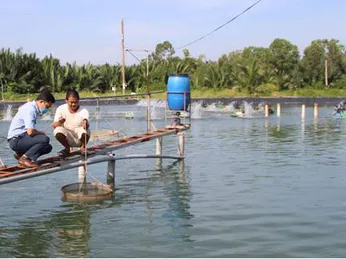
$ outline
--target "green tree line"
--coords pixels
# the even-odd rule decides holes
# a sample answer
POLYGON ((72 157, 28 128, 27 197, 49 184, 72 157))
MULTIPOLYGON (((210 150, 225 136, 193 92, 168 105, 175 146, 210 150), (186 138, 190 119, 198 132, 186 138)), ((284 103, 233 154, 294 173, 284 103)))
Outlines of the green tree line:
MULTIPOLYGON (((191 89, 231 89, 250 94, 268 94, 273 91, 278 91, 312 87, 317 89, 346 88, 346 54, 345 47, 337 40, 333 39, 329 40, 325 39, 313 40, 309 46, 305 48, 302 57, 297 46, 284 39, 276 38, 268 48, 250 46, 240 50, 224 54, 216 61, 206 60, 204 54, 196 58, 192 57, 187 49, 183 49, 184 57, 176 56, 174 48, 168 40, 156 45, 155 51, 149 54, 149 82, 151 90, 166 90, 166 83, 170 74, 189 74, 191 79, 191 89)), ((7 49, 0 49, 0 82, 5 92, 9 92, 21 94, 39 92, 42 86, 49 87, 52 92, 62 92, 72 87, 80 91, 84 90, 102 93, 109 91, 114 87, 120 90, 122 82, 120 64, 113 65, 109 64, 97 65, 90 64, 77 65, 76 62, 72 63, 61 64, 59 59, 50 55, 40 59, 33 53, 27 54, 21 49, 14 51, 7 49)), ((125 67, 127 90, 138 93, 146 91, 147 77, 147 60, 143 59, 140 63, 125 67)))

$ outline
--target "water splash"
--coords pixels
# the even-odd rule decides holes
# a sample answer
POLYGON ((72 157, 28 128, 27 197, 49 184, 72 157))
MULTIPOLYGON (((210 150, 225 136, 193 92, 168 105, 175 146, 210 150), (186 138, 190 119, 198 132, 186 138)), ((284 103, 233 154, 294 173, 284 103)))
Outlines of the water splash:
POLYGON ((224 105, 223 111, 226 112, 234 112, 235 110, 236 105, 236 101, 232 101, 231 103, 225 106, 224 105))
POLYGON ((150 110, 150 117, 152 120, 156 120, 162 118, 162 116, 161 116, 158 108, 161 108, 158 106, 157 105, 156 101, 154 104, 154 102, 152 103, 151 101, 150 110))
POLYGON ((147 104, 147 100, 141 99, 135 104, 138 106, 146 106, 147 104))
POLYGON ((244 116, 251 117, 254 115, 253 103, 249 103, 245 101, 243 101, 244 109, 244 116))
POLYGON ((208 105, 203 108, 203 105, 201 108, 208 112, 215 112, 222 113, 231 112, 235 110, 236 102, 237 101, 234 101, 229 104, 227 104, 227 105, 220 102, 213 103, 209 105, 208 105))
POLYGON ((248 103, 245 101, 243 101, 244 105, 244 116, 251 117, 260 117, 265 115, 265 102, 262 102, 257 105, 255 105, 251 102, 252 103, 248 103))
POLYGON ((191 104, 191 118, 196 119, 198 119, 202 117, 202 111, 203 109, 202 102, 194 102, 192 103, 191 104))
POLYGON ((13 116, 12 118, 12 105, 10 104, 8 105, 7 105, 3 119, 4 121, 8 121, 12 120, 13 116))
MULTIPOLYGON (((153 120, 162 119, 164 116, 164 109, 166 106, 166 100, 152 99, 150 101, 150 118, 153 120)), ((138 101, 136 105, 142 107, 147 107, 148 103, 147 99, 142 99, 138 101)))
MULTIPOLYGON (((151 107, 152 105, 159 108, 165 108, 166 106, 166 100, 155 99, 151 99, 150 101, 151 107)), ((139 106, 145 106, 146 108, 147 104, 147 99, 142 99, 138 101, 136 105, 139 106)))
POLYGON ((205 111, 210 112, 216 112, 218 109, 215 103, 213 103, 209 105, 204 108, 205 111))
POLYGON ((100 120, 101 116, 101 114, 100 109, 95 108, 97 109, 96 110, 94 114, 95 121, 96 119, 97 121, 100 120))

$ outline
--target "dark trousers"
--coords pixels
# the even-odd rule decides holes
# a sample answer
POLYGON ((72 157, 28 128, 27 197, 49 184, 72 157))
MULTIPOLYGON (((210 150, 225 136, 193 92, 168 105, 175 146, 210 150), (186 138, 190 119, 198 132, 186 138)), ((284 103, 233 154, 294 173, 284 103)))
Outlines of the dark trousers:
POLYGON ((42 155, 50 153, 52 151, 52 147, 49 143, 50 140, 48 136, 44 135, 38 135, 30 136, 26 133, 25 133, 9 140, 9 145, 12 150, 18 153, 23 154, 24 154, 33 161, 35 161, 42 155))

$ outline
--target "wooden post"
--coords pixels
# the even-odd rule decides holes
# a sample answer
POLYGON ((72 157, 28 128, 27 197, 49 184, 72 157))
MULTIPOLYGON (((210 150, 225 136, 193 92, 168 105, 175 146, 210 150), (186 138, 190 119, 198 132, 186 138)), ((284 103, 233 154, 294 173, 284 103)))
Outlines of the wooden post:
POLYGON ((110 160, 109 162, 108 160, 107 171, 107 184, 113 189, 114 189, 115 183, 115 160, 110 160))
POLYGON ((265 117, 268 117, 269 115, 269 106, 267 103, 265 106, 265 117))
POLYGON ((157 156, 161 156, 162 154, 162 145, 163 141, 162 140, 162 136, 161 138, 157 138, 156 141, 156 154, 157 156))
POLYGON ((280 103, 277 103, 277 117, 280 117, 281 115, 281 108, 280 103))
POLYGON ((151 131, 150 130, 151 113, 150 108, 150 94, 149 77, 149 53, 147 50, 147 68, 146 77, 147 99, 147 132, 151 131))
POLYGON ((301 116, 304 120, 305 116, 305 104, 302 104, 302 111, 301 116))
POLYGON ((177 133, 178 137, 178 155, 183 158, 184 156, 185 139, 185 136, 184 132, 179 132, 177 133))
MULTIPOLYGON (((157 138, 156 141, 156 155, 158 156, 162 156, 162 148, 163 138, 157 138)), ((157 158, 156 161, 156 170, 162 170, 162 158, 157 158)))
POLYGON ((314 118, 317 118, 318 116, 318 103, 314 103, 314 118))
POLYGON ((122 47, 122 82, 123 96, 125 93, 126 86, 125 75, 125 54, 124 37, 124 22, 122 18, 121 25, 121 35, 122 39, 121 43, 122 47))

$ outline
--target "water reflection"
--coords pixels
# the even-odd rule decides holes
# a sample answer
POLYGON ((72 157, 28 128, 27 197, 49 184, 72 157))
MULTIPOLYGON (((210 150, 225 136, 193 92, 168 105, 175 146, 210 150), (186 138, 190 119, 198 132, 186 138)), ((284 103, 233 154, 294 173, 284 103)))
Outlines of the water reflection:
MULTIPOLYGON (((168 163, 165 159, 161 168, 155 170, 155 160, 135 160, 118 162, 116 170, 116 189, 113 200, 97 205, 81 207, 59 202, 58 191, 47 189, 66 181, 67 173, 60 173, 16 183, 11 186, 14 190, 3 189, 0 218, 0 246, 1 256, 8 257, 187 257, 273 257, 342 256, 345 252, 344 240, 345 216, 345 163, 343 159, 345 152, 346 121, 320 116, 316 121, 309 114, 303 122, 301 118, 300 109, 287 109, 283 107, 282 117, 256 118, 234 118, 203 112, 203 119, 195 120, 187 136, 186 157, 185 163, 168 163)), ((146 120, 116 120, 113 125, 126 124, 131 131, 143 129, 146 120)), ((154 142, 147 142, 142 145, 120 151, 126 154, 133 151, 137 153, 155 151, 154 142)), ((176 152, 175 142, 168 139, 164 144, 164 152, 176 152)), ((8 159, 13 154, 4 148, 0 156, 8 159)), ((6 135, 8 122, 0 121, 3 125, 0 130, 6 135)), ((40 121, 41 129, 50 122, 40 121)), ((75 169, 70 179, 75 182, 75 169)), ((8 146, 5 139, 1 145, 8 146)), ((326 114, 330 111, 320 109, 326 114)), ((94 173, 92 165, 89 172, 94 173)), ((101 169, 95 165, 97 172, 101 169)))
POLYGON ((296 137, 297 129, 295 126, 291 125, 288 125, 283 127, 282 128, 278 120, 278 123, 275 125, 269 125, 267 131, 268 131, 268 135, 270 138, 269 142, 287 143, 288 142, 294 142, 298 139, 296 137))
MULTIPOLYGON (((151 231, 157 231, 157 224, 162 232, 167 227, 165 236, 171 239, 191 242, 189 229, 192 225, 190 221, 193 217, 190 211, 190 200, 192 196, 189 184, 189 180, 186 174, 184 161, 179 161, 164 167, 159 171, 146 171, 149 177, 127 180, 117 185, 113 200, 94 204, 76 204, 64 203, 52 213, 27 218, 18 225, 0 228, 0 238, 1 256, 8 257, 90 257, 91 252, 90 243, 96 242, 97 246, 110 239, 103 240, 102 235, 110 235, 114 242, 122 242, 122 236, 115 235, 109 228, 122 232, 132 231, 138 227, 138 232, 144 226, 151 231), (129 226, 128 215, 124 218, 121 224, 113 217, 117 214, 118 220, 124 212, 125 216, 129 209, 135 214, 138 220, 129 226), (141 212, 142 208, 146 210, 147 220, 141 212), (103 217, 103 222, 98 221, 98 217, 103 217), (93 220, 96 227, 92 230, 93 220)), ((125 256, 119 252, 115 252, 103 254, 102 249, 98 249, 100 256, 125 256)), ((136 241, 137 236, 129 236, 126 242, 130 244, 136 241)), ((151 246, 155 246, 155 240, 149 240, 151 246)), ((136 253, 134 247, 132 255, 136 253)))
POLYGON ((88 244, 90 224, 90 207, 79 205, 70 205, 68 206, 62 206, 62 211, 56 212, 48 216, 39 217, 22 222, 20 226, 13 228, 2 228, 0 234, 0 246, 2 251, 1 256, 8 257, 85 257, 88 252, 88 244))
POLYGON ((335 145, 339 143, 343 140, 343 136, 341 135, 340 134, 339 129, 340 125, 337 124, 340 123, 336 120, 321 120, 315 119, 312 124, 306 125, 306 136, 309 140, 309 144, 314 146, 329 145, 327 146, 334 145, 335 145))
POLYGON ((56 233, 55 240, 49 241, 55 243, 55 250, 54 255, 58 257, 86 257, 88 252, 88 241, 90 237, 90 225, 91 207, 84 205, 73 205, 69 211, 55 214, 51 221, 49 221, 49 228, 56 233))
POLYGON ((185 164, 184 160, 180 160, 175 162, 171 165, 161 172, 159 179, 164 185, 164 191, 168 198, 169 196, 168 208, 162 216, 168 220, 168 224, 172 229, 172 234, 174 234, 186 241, 192 242, 192 240, 189 232, 189 228, 192 227, 191 220, 193 216, 190 212, 190 202, 192 195, 189 185, 189 181, 185 172, 185 164), (178 167, 178 173, 175 173, 177 165, 178 167))

